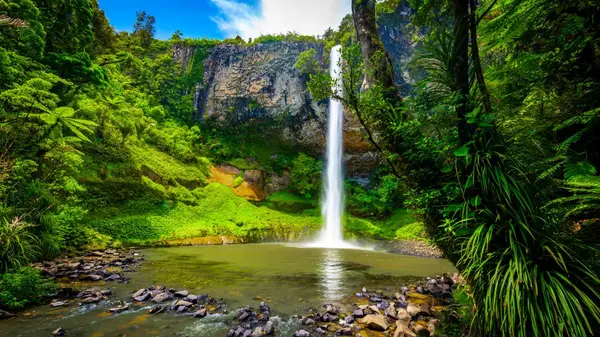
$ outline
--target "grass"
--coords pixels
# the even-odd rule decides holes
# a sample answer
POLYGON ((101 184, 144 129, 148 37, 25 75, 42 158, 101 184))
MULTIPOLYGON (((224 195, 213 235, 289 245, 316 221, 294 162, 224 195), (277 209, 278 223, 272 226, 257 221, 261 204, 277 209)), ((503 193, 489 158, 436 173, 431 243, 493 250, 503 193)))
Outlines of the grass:
POLYGON ((134 202, 119 211, 116 216, 106 218, 106 214, 96 214, 94 219, 88 223, 90 227, 103 234, 109 235, 125 244, 149 245, 160 244, 165 241, 214 235, 232 235, 252 241, 266 238, 275 239, 286 239, 298 237, 307 232, 311 232, 321 226, 320 217, 310 214, 301 214, 291 215, 267 208, 256 206, 244 199, 233 195, 232 191, 228 187, 214 183, 202 188, 198 188, 192 192, 197 201, 195 205, 187 205, 183 203, 148 205, 139 206, 134 202))
POLYGON ((409 210, 403 209, 398 209, 388 218, 384 220, 374 221, 350 217, 346 224, 346 229, 354 235, 361 237, 370 237, 388 240, 425 240, 423 223, 417 221, 409 210))
POLYGON ((273 194, 269 196, 265 205, 270 208, 286 212, 295 213, 301 212, 309 209, 313 209, 318 207, 318 201, 311 199, 307 199, 300 195, 285 191, 281 191, 273 194))
POLYGON ((183 185, 187 185, 190 183, 205 183, 209 167, 203 163, 196 165, 183 163, 175 159, 167 154, 147 145, 131 145, 127 147, 129 148, 131 157, 136 168, 143 172, 145 167, 168 182, 177 182, 183 185))

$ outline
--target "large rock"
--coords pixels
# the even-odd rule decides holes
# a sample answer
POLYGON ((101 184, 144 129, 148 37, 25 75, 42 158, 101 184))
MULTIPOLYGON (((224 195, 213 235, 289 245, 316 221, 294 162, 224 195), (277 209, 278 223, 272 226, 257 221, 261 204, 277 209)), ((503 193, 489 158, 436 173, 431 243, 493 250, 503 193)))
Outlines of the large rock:
POLYGON ((6 311, 0 309, 0 319, 4 319, 8 318, 13 317, 13 314, 10 313, 6 311))
POLYGON ((171 298, 171 294, 167 292, 161 292, 157 294, 152 298, 153 303, 154 302, 157 303, 161 303, 171 298))
POLYGON ((367 315, 360 321, 364 324, 370 329, 372 330, 383 331, 387 330, 389 326, 384 316, 382 315, 367 315))

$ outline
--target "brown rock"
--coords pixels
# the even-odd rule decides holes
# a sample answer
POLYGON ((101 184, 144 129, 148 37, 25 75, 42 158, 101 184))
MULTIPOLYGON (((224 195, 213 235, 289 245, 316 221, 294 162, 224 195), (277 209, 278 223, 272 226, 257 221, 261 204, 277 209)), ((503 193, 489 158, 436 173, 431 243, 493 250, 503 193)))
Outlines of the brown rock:
POLYGON ((370 329, 372 330, 383 331, 387 330, 389 326, 384 316, 382 315, 367 315, 360 321, 364 324, 370 329))
POLYGON ((396 321, 396 329, 394 333, 394 337, 416 337, 416 335, 408 326, 404 324, 400 321, 396 321))

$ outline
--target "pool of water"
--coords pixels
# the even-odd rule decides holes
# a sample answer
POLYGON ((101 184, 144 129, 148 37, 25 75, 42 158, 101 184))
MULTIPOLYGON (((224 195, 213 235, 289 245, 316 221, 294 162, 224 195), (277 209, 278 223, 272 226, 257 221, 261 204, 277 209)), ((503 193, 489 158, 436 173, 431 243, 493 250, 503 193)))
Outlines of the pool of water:
MULTIPOLYGON (((258 244, 254 245, 204 246, 147 249, 143 250, 146 260, 138 271, 130 274, 131 280, 126 284, 94 284, 95 286, 112 288, 114 294, 110 300, 127 299, 132 291, 158 284, 178 289, 187 289, 192 293, 206 293, 215 298, 223 298, 230 312, 245 305, 257 306, 262 301, 268 302, 274 315, 280 316, 283 321, 282 330, 291 336, 295 327, 292 323, 285 326, 291 315, 306 313, 309 308, 318 307, 327 302, 342 303, 352 294, 364 287, 393 293, 403 285, 413 283, 425 277, 455 271, 450 262, 442 259, 430 259, 363 250, 339 250, 297 247, 279 244, 258 244)), ((65 308, 53 309, 48 306, 38 307, 19 314, 14 318, 0 322, 0 336, 50 336, 51 332, 58 327, 66 329, 69 336, 141 336, 225 336, 233 319, 233 314, 213 316, 200 320, 168 313, 152 316, 147 314, 148 306, 132 306, 131 310, 114 316, 106 312, 111 304, 107 302, 89 306, 79 306, 75 304, 65 308)))

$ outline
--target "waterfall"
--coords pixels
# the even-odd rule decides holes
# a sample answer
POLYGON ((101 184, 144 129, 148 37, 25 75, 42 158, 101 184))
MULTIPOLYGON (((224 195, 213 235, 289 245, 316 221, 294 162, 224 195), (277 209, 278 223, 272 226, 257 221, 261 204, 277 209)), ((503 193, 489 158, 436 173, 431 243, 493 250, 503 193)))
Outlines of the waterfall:
MULTIPOLYGON (((316 243, 315 244, 321 247, 334 248, 347 248, 353 246, 348 243, 344 242, 343 237, 342 220, 344 211, 344 183, 343 162, 342 158, 343 154, 343 107, 340 101, 331 98, 329 104, 329 112, 327 137, 326 168, 324 172, 322 209, 324 222, 324 227, 316 243)), ((341 46, 337 46, 331 49, 330 70, 330 74, 333 81, 332 91, 341 96, 343 92, 341 80, 342 75, 341 62, 341 46)))

